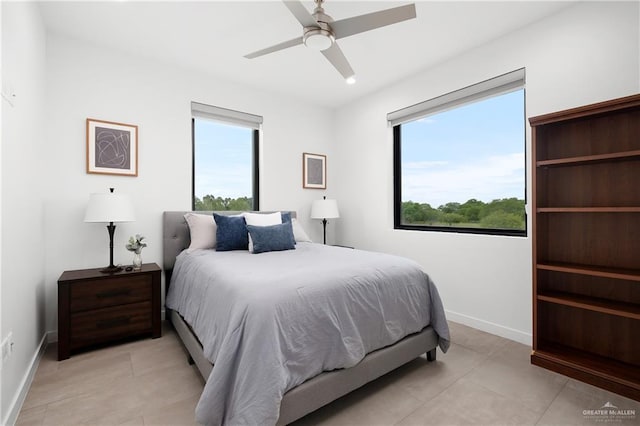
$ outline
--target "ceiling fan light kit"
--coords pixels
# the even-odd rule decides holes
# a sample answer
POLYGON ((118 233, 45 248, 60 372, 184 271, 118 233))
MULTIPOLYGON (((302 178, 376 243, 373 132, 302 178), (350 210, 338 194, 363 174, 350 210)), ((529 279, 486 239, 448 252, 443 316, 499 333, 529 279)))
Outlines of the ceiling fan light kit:
POLYGON ((304 45, 314 50, 322 51, 327 49, 331 47, 335 41, 335 37, 331 31, 320 28, 309 27, 305 29, 303 39, 304 45))
POLYGON ((348 84, 355 83, 355 73, 335 40, 385 26, 416 18, 415 4, 411 4, 340 20, 334 22, 332 18, 324 12, 322 5, 325 0, 314 0, 316 4, 313 14, 309 13, 299 0, 282 0, 285 5, 303 27, 303 36, 245 55, 245 58, 251 59, 288 48, 303 44, 307 47, 321 52, 336 70, 341 74, 348 84))

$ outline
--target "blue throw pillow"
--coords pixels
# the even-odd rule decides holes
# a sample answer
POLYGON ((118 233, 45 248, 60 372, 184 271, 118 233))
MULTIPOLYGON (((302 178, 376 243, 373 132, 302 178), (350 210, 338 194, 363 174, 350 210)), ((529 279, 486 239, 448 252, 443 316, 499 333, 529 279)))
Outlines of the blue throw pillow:
POLYGON ((226 216, 213 213, 213 216, 217 226, 216 237, 216 251, 248 250, 248 237, 245 219, 241 216, 226 216))
POLYGON ((291 228, 292 242, 295 246, 296 242, 295 240, 295 236, 293 233, 292 222, 291 213, 289 212, 281 212, 281 217, 283 225, 284 224, 288 224, 291 228))
POLYGON ((261 226, 245 225, 250 235, 253 242, 253 253, 260 253, 272 251, 278 251, 296 249, 292 239, 293 235, 292 227, 290 223, 284 223, 282 224, 267 226, 261 226))

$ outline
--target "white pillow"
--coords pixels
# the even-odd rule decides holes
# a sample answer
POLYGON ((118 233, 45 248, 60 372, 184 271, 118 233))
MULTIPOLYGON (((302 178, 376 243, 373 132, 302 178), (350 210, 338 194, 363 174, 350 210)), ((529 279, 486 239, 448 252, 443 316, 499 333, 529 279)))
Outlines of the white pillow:
MULTIPOLYGON (((246 225, 261 226, 268 226, 282 224, 282 216, 280 212, 267 214, 253 213, 243 213, 245 219, 246 225)), ((250 234, 249 236, 249 251, 253 253, 253 244, 252 239, 250 234)))
POLYGON ((302 226, 297 220, 296 218, 292 218, 292 225, 294 236, 296 242, 312 242, 312 241, 307 234, 302 226))
POLYGON ((190 244, 189 249, 213 249, 216 245, 216 237, 217 227, 213 215, 198 214, 192 213, 186 213, 184 217, 189 227, 191 243, 190 244))

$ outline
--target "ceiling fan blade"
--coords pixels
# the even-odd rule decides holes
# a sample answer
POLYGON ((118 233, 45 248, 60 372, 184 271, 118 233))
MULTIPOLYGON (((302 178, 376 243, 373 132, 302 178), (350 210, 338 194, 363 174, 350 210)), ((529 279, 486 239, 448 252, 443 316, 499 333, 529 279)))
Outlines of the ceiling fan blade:
POLYGON ((313 17, 305 7, 300 1, 283 1, 283 2, 300 23, 304 27, 317 27, 318 25, 316 21, 313 17))
POLYGON ((341 20, 334 22, 330 24, 336 39, 347 37, 353 35, 400 22, 411 19, 416 18, 416 14, 415 3, 403 6, 397 7, 341 20))
POLYGON ((331 47, 321 52, 344 78, 347 79, 354 76, 355 74, 349 63, 337 43, 334 42, 331 47))
POLYGON ((243 56, 248 59, 252 59, 261 56, 281 50, 299 45, 303 43, 303 37, 297 37, 297 38, 286 41, 272 46, 243 56))

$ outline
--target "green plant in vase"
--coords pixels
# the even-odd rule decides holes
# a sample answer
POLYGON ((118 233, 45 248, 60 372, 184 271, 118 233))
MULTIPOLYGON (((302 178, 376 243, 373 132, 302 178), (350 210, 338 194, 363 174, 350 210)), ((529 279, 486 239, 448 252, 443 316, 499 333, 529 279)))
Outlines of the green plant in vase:
POLYGON ((134 236, 130 237, 126 245, 126 249, 134 253, 133 264, 133 270, 140 270, 142 265, 142 261, 141 254, 143 248, 147 246, 146 242, 144 242, 145 237, 137 233, 134 238, 134 236))

